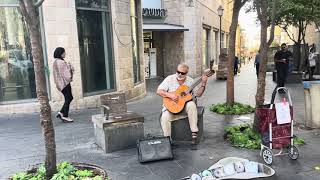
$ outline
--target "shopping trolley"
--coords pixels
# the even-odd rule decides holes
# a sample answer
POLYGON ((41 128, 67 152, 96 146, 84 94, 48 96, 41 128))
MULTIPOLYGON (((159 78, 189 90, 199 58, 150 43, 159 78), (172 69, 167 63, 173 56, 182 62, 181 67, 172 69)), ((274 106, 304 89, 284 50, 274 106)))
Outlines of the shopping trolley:
POLYGON ((266 164, 272 164, 274 156, 284 155, 288 154, 288 155, 292 160, 296 160, 299 156, 299 152, 297 148, 293 143, 293 108, 291 99, 290 94, 287 88, 281 87, 275 89, 272 95, 271 103, 260 107, 256 109, 256 114, 259 121, 259 129, 262 138, 261 145, 260 155, 263 159, 266 164), (289 123, 282 124, 278 124, 276 112, 276 107, 275 109, 276 104, 274 103, 275 99, 278 94, 282 94, 278 96, 280 96, 282 102, 279 103, 289 103, 290 119, 289 123), (279 149, 279 152, 275 154, 273 153, 273 149, 279 149), (286 148, 286 151, 283 150, 286 148))

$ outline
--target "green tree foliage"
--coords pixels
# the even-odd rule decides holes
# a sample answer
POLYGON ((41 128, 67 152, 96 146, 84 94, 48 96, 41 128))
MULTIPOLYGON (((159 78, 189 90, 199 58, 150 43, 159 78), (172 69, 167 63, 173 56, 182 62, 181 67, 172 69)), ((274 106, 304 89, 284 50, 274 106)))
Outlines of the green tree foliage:
POLYGON ((295 27, 299 27, 300 26, 302 22, 306 24, 309 24, 313 22, 319 22, 320 18, 320 1, 318 0, 279 0, 279 4, 277 9, 276 18, 276 22, 277 24, 283 26, 281 27, 286 27, 289 25, 291 25, 295 27))
MULTIPOLYGON (((307 26, 313 23, 318 25, 320 21, 320 0, 279 0, 277 11, 275 19, 277 24, 285 30, 289 37, 295 44, 299 50, 301 43, 306 44, 305 39, 306 32, 307 26), (298 34, 289 31, 287 27, 292 26, 298 29, 298 34)), ((300 70, 303 63, 301 63, 301 56, 300 51, 298 51, 297 58, 297 70, 300 70)), ((305 48, 305 53, 308 50, 305 48)), ((271 9, 271 7, 268 8, 271 9)))

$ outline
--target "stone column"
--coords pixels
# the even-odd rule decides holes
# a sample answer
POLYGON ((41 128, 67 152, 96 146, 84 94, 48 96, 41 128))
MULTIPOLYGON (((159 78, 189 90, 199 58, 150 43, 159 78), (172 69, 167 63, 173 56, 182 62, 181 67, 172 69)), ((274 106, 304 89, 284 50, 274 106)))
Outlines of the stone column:
POLYGON ((64 47, 66 51, 66 60, 72 63, 75 69, 75 72, 72 84, 71 83, 72 87, 74 99, 72 106, 75 106, 77 101, 78 100, 83 98, 82 88, 81 71, 79 49, 77 28, 76 15, 75 0, 57 0, 53 1, 44 1, 42 6, 43 14, 43 22, 45 37, 48 64, 50 71, 50 87, 51 93, 52 109, 55 110, 60 106, 63 101, 63 97, 62 93, 57 90, 53 80, 52 65, 54 60, 53 55, 54 51, 56 47, 64 47), (60 100, 60 104, 55 103, 60 100))

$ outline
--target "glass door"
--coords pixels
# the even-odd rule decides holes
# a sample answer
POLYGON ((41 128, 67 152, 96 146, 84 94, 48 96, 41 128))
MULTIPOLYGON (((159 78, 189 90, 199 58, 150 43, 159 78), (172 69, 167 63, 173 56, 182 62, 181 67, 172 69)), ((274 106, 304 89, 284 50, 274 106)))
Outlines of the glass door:
POLYGON ((101 93, 115 89, 114 67, 112 58, 111 37, 111 33, 110 28, 111 24, 110 15, 107 7, 106 1, 99 1, 92 7, 92 3, 88 4, 83 1, 78 1, 77 14, 78 35, 80 54, 81 67, 83 90, 85 95, 96 94, 101 93))

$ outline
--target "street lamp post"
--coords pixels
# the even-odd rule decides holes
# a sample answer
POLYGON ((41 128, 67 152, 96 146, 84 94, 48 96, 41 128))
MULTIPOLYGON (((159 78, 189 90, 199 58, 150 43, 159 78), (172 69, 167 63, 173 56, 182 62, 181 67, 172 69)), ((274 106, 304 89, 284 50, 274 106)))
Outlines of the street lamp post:
POLYGON ((217 10, 220 21, 220 26, 219 30, 220 34, 220 53, 221 55, 222 41, 222 34, 221 30, 222 32, 221 21, 224 9, 221 5, 220 5, 217 10))

